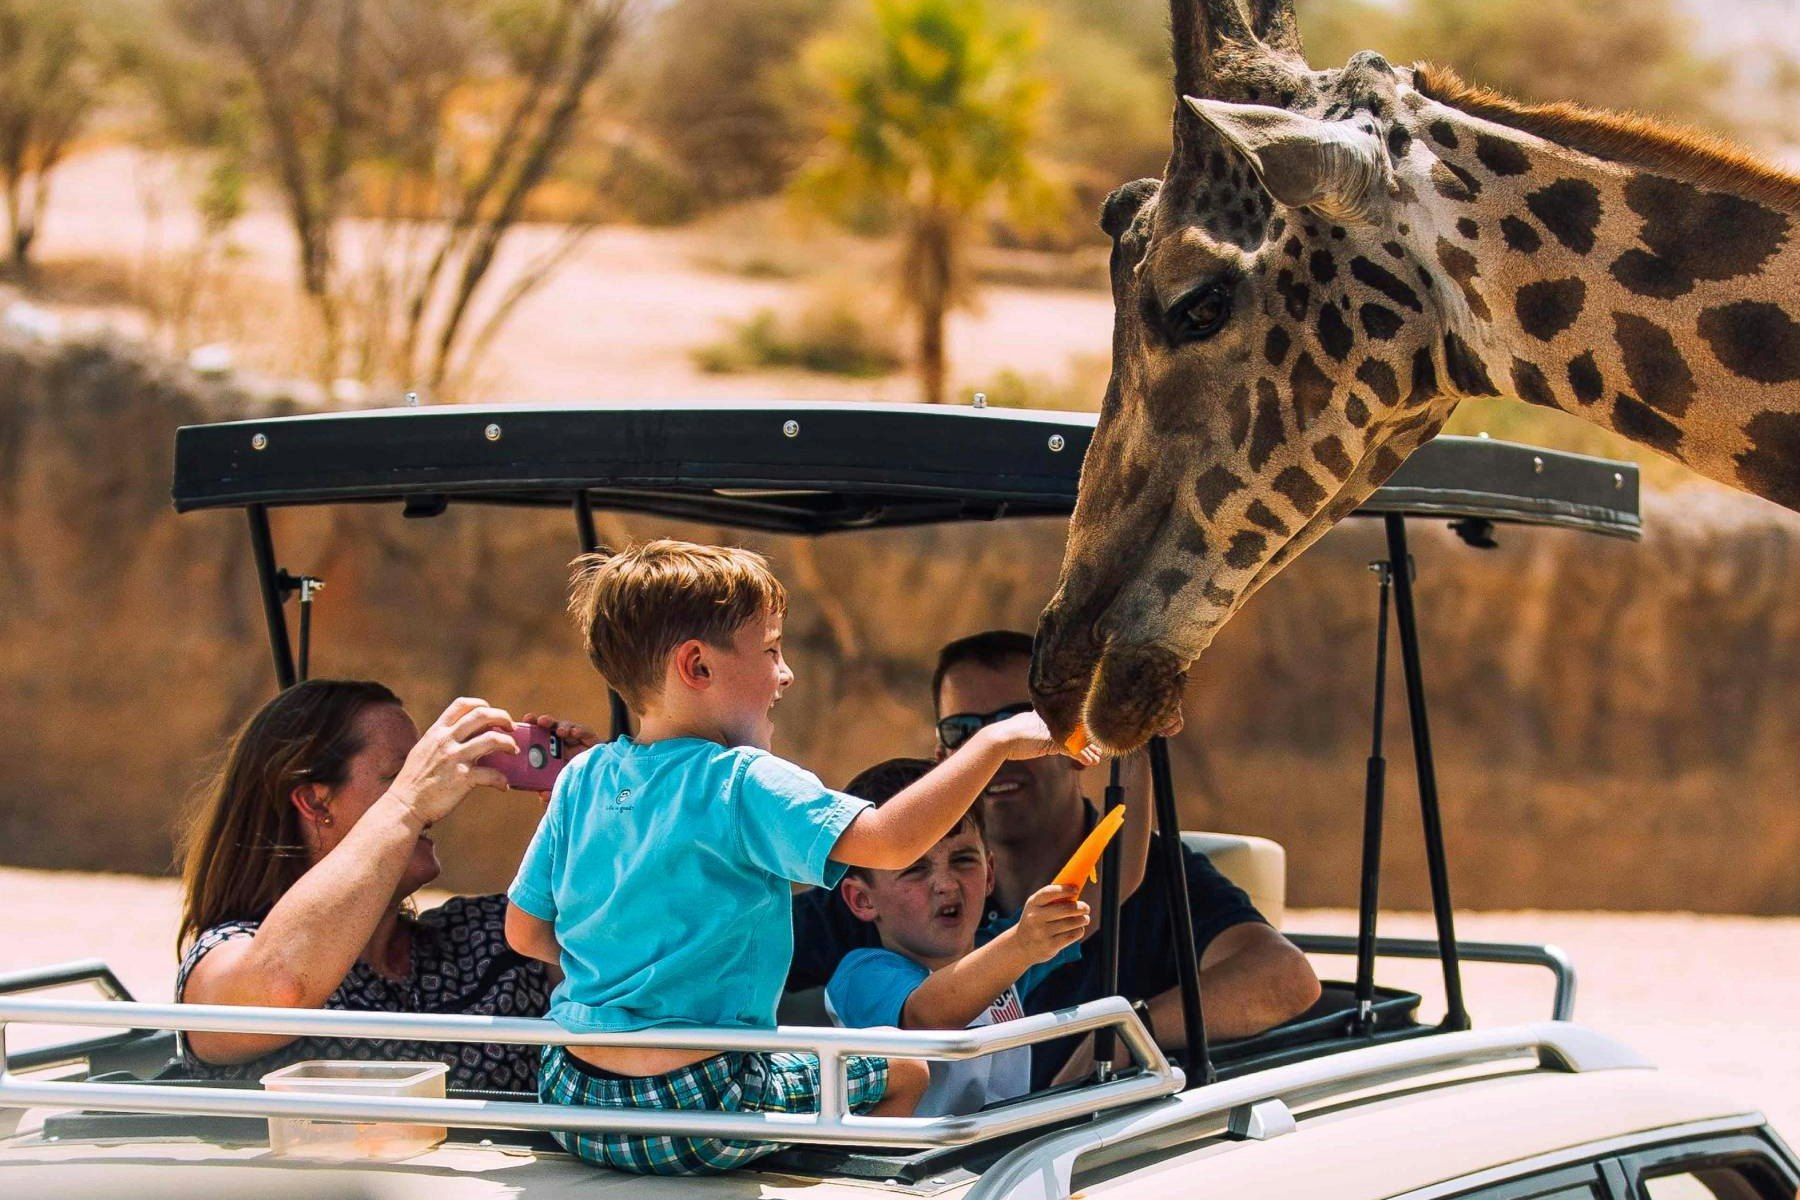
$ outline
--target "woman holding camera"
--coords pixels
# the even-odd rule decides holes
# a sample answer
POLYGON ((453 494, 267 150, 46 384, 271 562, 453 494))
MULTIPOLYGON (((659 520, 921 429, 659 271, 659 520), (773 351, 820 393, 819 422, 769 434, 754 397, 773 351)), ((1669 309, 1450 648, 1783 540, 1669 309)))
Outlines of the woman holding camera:
MULTIPOLYGON (((479 786, 506 786, 498 770, 477 765, 483 755, 516 750, 509 714, 478 699, 457 699, 421 736, 393 692, 378 683, 311 679, 271 699, 238 733, 183 838, 184 906, 179 942, 184 953, 175 988, 177 1002, 401 1012, 539 1016, 547 1010, 554 969, 513 952, 504 941, 504 896, 459 897, 418 916, 410 897, 441 872, 429 830, 479 786)), ((285 1064, 311 1058, 440 1060, 450 1064, 450 1088, 534 1091, 538 1055, 535 1047, 193 1032, 182 1039, 182 1058, 192 1074, 207 1078, 254 1079, 285 1064)), ((590 730, 541 718, 576 749, 595 744, 590 730)))

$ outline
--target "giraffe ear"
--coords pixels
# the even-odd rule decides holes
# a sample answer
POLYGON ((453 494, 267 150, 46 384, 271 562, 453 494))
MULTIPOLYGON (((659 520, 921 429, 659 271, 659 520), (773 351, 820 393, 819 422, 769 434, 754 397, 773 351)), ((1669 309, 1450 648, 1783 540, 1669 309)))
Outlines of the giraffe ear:
POLYGON ((1310 208, 1339 223, 1378 223, 1397 187, 1385 148, 1369 117, 1328 122, 1267 105, 1236 103, 1186 96, 1184 101, 1250 163, 1262 185, 1278 203, 1295 208, 1310 208))

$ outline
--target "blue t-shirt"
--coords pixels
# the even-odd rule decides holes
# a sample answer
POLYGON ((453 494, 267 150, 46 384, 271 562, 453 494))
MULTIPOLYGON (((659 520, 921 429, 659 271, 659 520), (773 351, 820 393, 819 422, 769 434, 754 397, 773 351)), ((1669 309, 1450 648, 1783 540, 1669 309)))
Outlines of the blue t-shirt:
POLYGON ((642 745, 623 737, 580 756, 565 769, 507 896, 520 909, 554 925, 565 978, 552 994, 550 1016, 571 1032, 613 1032, 672 1026, 770 1027, 793 953, 789 881, 834 887, 845 869, 828 858, 838 838, 868 802, 829 790, 812 774, 762 750, 683 737, 642 745))
MULTIPOLYGON (((826 999, 833 1016, 845 1027, 900 1026, 905 1000, 931 975, 931 969, 897 952, 881 947, 851 950, 838 965, 826 987, 826 999)), ((1081 959, 1082 943, 1077 941, 1065 947, 1046 962, 1031 965, 1008 990, 1021 998, 1028 996, 1043 979, 1060 967, 1081 959)), ((987 923, 977 934, 977 945, 983 945, 1017 923, 1016 915, 987 923)), ((1021 1011, 1005 1015, 993 1014, 998 1021, 1026 1015, 1021 1011)))
MULTIPOLYGON (((850 1027, 899 1026, 906 999, 928 978, 931 969, 885 947, 852 950, 839 964, 825 989, 826 1006, 835 1023, 850 1027)), ((1026 1095, 1031 1089, 1032 1059, 1030 1047, 1018 1047, 967 1060, 929 1062, 930 1084, 914 1110, 917 1116, 973 1113, 992 1104, 1026 1095)), ((1029 994, 1051 971, 1081 958, 1081 943, 1075 941, 1047 962, 1032 965, 968 1025, 973 1029, 1015 1020, 1027 1015, 1021 997, 1029 994)), ((1016 918, 992 923, 976 936, 982 944, 1017 922, 1016 918)))

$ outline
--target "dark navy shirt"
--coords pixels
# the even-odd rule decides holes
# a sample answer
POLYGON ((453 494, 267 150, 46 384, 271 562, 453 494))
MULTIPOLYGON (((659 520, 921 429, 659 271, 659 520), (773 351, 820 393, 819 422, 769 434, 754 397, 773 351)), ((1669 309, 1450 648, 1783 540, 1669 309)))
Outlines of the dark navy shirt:
MULTIPOLYGON (((1137 892, 1121 906, 1119 993, 1133 1000, 1148 999, 1177 985, 1170 912, 1166 898, 1166 877, 1158 839, 1153 834, 1144 880, 1137 892)), ((786 984, 790 990, 824 986, 843 957, 853 949, 881 945, 874 925, 854 917, 836 889, 812 889, 793 898, 795 954, 786 984)), ((1183 848, 1196 954, 1200 955, 1218 934, 1236 924, 1265 921, 1245 892, 1225 878, 1203 854, 1183 848)), ((1079 959, 1056 970, 1039 982, 1024 1002, 1028 1013, 1044 1012, 1112 994, 1102 981, 1103 967, 1096 942, 1079 959)), ((1074 1047, 1075 1039, 1062 1039, 1033 1046, 1033 1089, 1046 1086, 1074 1047)), ((990 909, 989 920, 1002 915, 990 909)))

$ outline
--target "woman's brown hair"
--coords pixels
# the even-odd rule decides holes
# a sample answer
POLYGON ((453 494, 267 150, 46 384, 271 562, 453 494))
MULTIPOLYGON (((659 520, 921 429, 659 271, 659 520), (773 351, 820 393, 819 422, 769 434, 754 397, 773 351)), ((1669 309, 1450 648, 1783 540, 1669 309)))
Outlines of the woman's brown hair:
POLYGON ((184 948, 210 927, 232 919, 261 919, 311 865, 291 793, 303 784, 340 785, 347 779, 349 761, 364 748, 355 726, 358 715, 371 705, 401 704, 392 691, 377 682, 311 679, 284 690, 263 706, 234 736, 220 769, 200 794, 180 837, 184 898, 177 948, 184 948))

